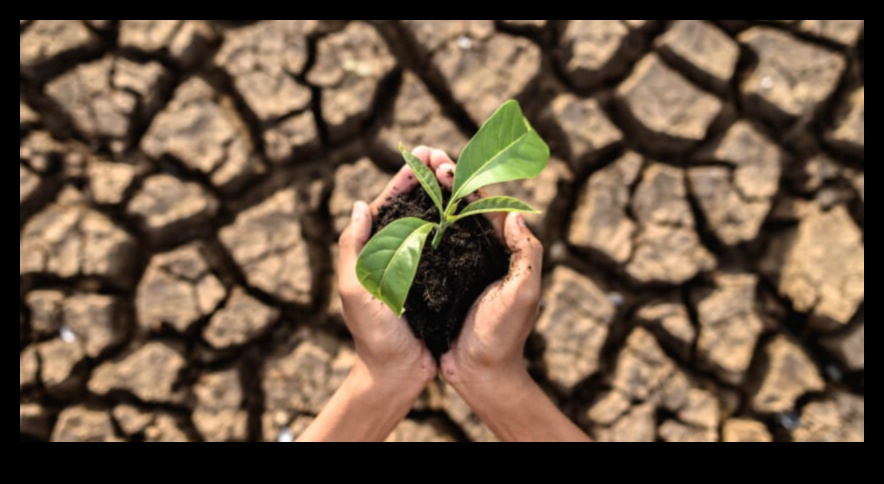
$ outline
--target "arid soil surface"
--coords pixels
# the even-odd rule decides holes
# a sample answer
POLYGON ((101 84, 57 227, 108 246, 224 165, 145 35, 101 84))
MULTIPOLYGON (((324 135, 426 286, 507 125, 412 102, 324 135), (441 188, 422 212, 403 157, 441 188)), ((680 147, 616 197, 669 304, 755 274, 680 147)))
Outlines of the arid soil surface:
MULTIPOLYGON (((354 200, 373 198, 401 163, 395 146, 427 144, 457 154, 481 122, 506 99, 516 98, 553 150, 553 161, 539 178, 494 189, 525 199, 545 212, 528 220, 546 246, 543 310, 525 355, 532 373, 562 409, 596 440, 612 441, 864 441, 864 21, 257 21, 240 23, 189 21, 21 21, 20 26, 20 431, 22 440, 87 441, 291 441, 310 423, 348 371, 353 355, 335 292, 336 241, 354 200)), ((495 438, 450 388, 434 383, 390 441, 491 441, 495 438)))

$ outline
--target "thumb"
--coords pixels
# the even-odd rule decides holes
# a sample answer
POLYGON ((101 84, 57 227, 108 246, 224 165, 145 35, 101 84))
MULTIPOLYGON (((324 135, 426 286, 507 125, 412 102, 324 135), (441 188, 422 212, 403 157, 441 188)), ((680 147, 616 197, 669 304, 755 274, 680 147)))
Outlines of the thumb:
POLYGON ((339 265, 338 269, 339 281, 342 287, 348 287, 352 285, 359 285, 355 272, 355 266, 360 253, 370 237, 372 226, 372 219, 369 206, 364 202, 358 201, 354 204, 350 222, 343 232, 339 240, 339 265))
POLYGON ((506 216, 504 230, 506 244, 511 252, 511 259, 509 273, 504 283, 504 291, 514 296, 516 301, 523 302, 532 307, 536 306, 540 299, 543 257, 543 246, 527 226, 521 214, 511 213, 506 216))

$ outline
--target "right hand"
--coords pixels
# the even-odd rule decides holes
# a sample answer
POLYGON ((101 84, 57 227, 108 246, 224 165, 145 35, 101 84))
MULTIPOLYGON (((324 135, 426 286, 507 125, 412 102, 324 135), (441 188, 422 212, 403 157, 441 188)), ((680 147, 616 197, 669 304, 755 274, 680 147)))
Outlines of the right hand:
POLYGON ((504 279, 493 284, 477 299, 467 316, 460 336, 452 345, 450 351, 443 356, 440 363, 444 380, 454 386, 492 383, 527 375, 524 359, 524 348, 537 318, 541 293, 541 279, 543 247, 527 227, 521 215, 512 213, 504 216, 504 240, 512 253, 509 273, 504 279))
MULTIPOLYGON (((527 227, 521 215, 497 213, 487 216, 499 237, 512 253, 509 272, 504 279, 493 284, 477 299, 466 318, 460 335, 440 361, 442 378, 459 394, 473 411, 501 441, 556 441, 587 442, 589 437, 561 412, 529 375, 523 358, 524 348, 538 315, 541 292, 541 275, 543 259, 543 246, 527 227)), ((430 164, 440 182, 450 189, 455 169, 453 162, 441 151, 433 150, 430 154, 430 164)), ((482 197, 480 192, 471 199, 482 197)))
MULTIPOLYGON (((525 345, 538 316, 543 258, 543 246, 526 225, 521 214, 492 213, 486 216, 498 235, 512 253, 509 272, 504 279, 493 284, 479 297, 467 315, 460 335, 440 361, 443 379, 460 391, 483 387, 504 381, 521 380, 528 376, 523 357, 525 345)), ((455 167, 454 163, 443 151, 431 150, 430 164, 441 184, 451 189, 455 167)), ((480 198, 482 194, 475 194, 470 201, 480 198)))

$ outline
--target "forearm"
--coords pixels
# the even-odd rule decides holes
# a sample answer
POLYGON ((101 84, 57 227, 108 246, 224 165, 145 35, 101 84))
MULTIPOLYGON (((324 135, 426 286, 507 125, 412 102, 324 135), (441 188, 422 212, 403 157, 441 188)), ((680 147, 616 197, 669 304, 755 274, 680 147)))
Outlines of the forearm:
POLYGON ((457 384, 456 389, 476 414, 500 440, 507 442, 586 442, 590 441, 587 435, 565 416, 534 381, 526 371, 521 370, 499 377, 493 377, 486 380, 463 381, 457 384))
POLYGON ((385 440, 394 429, 406 416, 421 391, 420 387, 413 385, 404 386, 393 381, 380 379, 370 373, 361 363, 357 361, 347 378, 312 424, 299 438, 298 442, 380 442, 385 440))

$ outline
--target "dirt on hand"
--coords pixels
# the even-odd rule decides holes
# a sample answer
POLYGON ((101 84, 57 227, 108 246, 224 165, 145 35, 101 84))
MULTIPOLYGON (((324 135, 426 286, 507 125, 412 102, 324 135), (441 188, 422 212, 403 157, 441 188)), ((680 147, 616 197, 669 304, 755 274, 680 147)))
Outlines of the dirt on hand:
MULTIPOLYGON (((490 284, 504 277, 509 269, 509 252, 503 245, 489 222, 481 216, 467 218, 449 227, 437 249, 433 249, 429 241, 425 246, 415 278, 405 304, 406 318, 415 335, 424 341, 435 358, 439 359, 457 338, 471 306, 490 284)), ((424 190, 417 188, 407 194, 401 195, 379 210, 374 227, 375 233, 396 220, 406 217, 414 217, 433 222, 438 222, 440 215, 432 200, 424 190)), ((443 189, 444 204, 448 203, 452 193, 443 189)))

